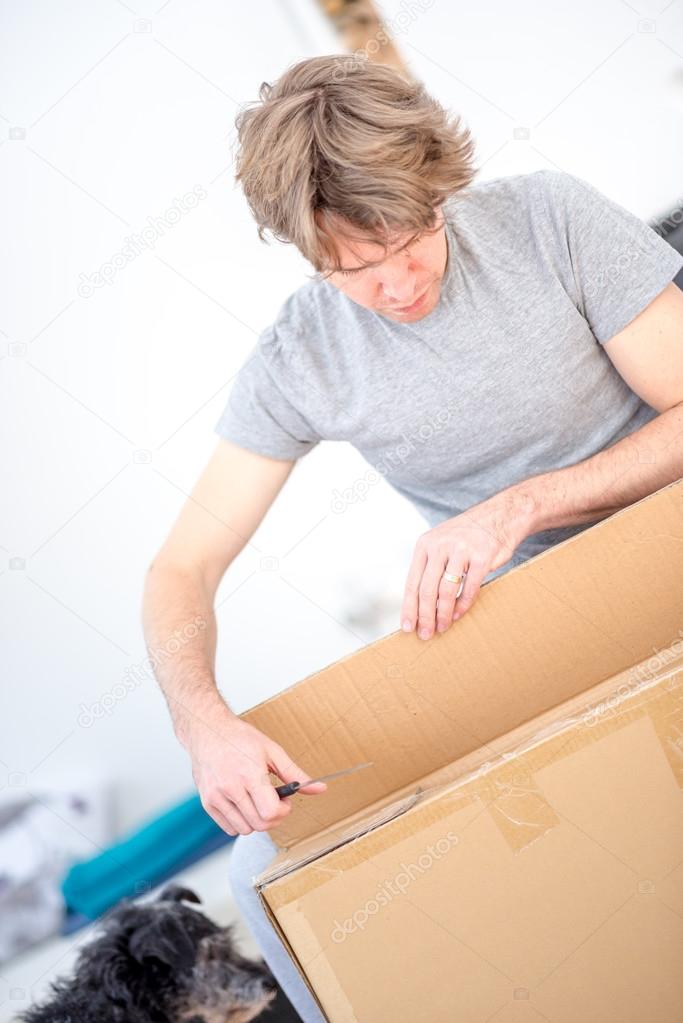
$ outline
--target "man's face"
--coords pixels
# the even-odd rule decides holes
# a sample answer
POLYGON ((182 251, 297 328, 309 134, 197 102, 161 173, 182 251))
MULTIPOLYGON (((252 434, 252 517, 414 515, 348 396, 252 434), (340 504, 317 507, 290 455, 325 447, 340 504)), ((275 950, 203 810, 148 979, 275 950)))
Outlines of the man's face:
POLYGON ((342 230, 333 237, 342 269, 330 274, 326 279, 355 302, 396 322, 403 323, 416 322, 431 312, 438 303, 442 278, 446 269, 448 251, 442 210, 436 210, 434 227, 415 238, 411 233, 396 234, 387 250, 375 241, 346 241, 342 230))

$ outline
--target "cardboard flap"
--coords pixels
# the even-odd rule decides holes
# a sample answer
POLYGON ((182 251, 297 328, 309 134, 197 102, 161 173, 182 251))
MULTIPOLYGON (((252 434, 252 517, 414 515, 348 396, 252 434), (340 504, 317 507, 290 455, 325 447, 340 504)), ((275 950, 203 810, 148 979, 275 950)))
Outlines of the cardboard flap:
POLYGON ((446 633, 424 642, 398 631, 341 660, 241 715, 276 741, 314 777, 371 759, 376 766, 331 783, 325 795, 295 797, 292 813, 270 836, 282 848, 318 832, 461 758, 589 688, 672 644, 683 626, 683 481, 679 481, 593 526, 486 585, 472 611, 446 633))

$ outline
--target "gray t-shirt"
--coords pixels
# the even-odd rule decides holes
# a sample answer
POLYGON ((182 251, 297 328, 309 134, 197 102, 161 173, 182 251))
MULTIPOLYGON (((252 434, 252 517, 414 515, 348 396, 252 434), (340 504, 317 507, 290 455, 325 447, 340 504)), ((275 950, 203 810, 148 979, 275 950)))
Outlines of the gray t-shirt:
MULTIPOLYGON (((445 206, 448 259, 438 306, 412 325, 396 323, 358 305, 320 277, 303 285, 288 298, 239 371, 215 432, 245 448, 281 460, 305 456, 321 439, 351 442, 369 463, 363 489, 383 477, 434 526, 520 480, 585 460, 641 427, 658 413, 629 389, 601 346, 634 319, 668 284, 683 265, 683 258, 649 226, 577 177, 560 171, 543 170, 475 184, 457 193, 445 206)), ((587 527, 583 525, 546 530, 528 537, 500 573, 587 527)), ((332 495, 331 508, 337 512, 359 496, 359 482, 332 495)))

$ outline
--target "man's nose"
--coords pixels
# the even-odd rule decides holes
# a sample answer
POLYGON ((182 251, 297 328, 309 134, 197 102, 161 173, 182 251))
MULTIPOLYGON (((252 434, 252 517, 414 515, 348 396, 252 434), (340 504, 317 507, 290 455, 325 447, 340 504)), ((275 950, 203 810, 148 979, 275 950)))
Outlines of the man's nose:
POLYGON ((415 297, 416 274, 404 264, 393 267, 383 266, 383 271, 380 282, 383 295, 391 302, 397 305, 408 305, 415 297))

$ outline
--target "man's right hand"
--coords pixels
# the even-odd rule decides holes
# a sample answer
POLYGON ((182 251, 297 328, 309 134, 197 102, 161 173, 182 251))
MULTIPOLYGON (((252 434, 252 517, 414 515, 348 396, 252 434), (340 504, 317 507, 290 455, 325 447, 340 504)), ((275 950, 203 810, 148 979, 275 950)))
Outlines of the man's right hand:
MULTIPOLYGON (((254 727, 235 715, 227 707, 211 713, 211 725, 195 720, 187 737, 186 747, 191 758, 193 775, 204 809, 222 829, 231 835, 246 835, 256 831, 267 831, 276 826, 291 812, 291 801, 278 795, 268 772, 274 773, 284 783, 294 781, 305 782, 310 776, 293 761, 281 746, 254 727)), ((327 787, 323 781, 299 788, 302 793, 314 795, 326 791, 327 787)))

